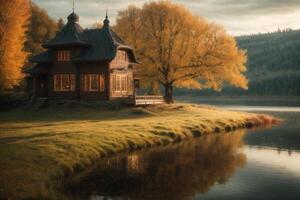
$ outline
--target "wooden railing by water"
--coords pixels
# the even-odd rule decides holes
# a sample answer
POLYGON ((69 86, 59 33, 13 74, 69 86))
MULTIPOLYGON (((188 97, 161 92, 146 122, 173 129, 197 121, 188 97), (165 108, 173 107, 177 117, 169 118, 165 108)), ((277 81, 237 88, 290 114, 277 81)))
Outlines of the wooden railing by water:
POLYGON ((158 96, 144 95, 136 95, 134 99, 134 103, 136 106, 141 105, 148 105, 163 104, 164 102, 164 100, 162 96, 158 96))

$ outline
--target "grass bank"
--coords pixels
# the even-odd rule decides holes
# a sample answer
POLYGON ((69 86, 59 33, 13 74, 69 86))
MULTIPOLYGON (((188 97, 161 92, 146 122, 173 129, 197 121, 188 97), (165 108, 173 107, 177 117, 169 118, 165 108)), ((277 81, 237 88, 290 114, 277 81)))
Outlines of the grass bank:
POLYGON ((228 111, 205 106, 186 104, 152 106, 145 108, 126 108, 119 110, 102 110, 95 108, 88 108, 70 104, 66 106, 53 106, 36 111, 24 108, 0 113, 0 199, 4 198, 17 199, 25 198, 42 199, 48 197, 55 197, 55 191, 65 176, 83 168, 100 158, 120 152, 174 143, 186 138, 198 137, 205 134, 229 131, 241 128, 250 128, 254 126, 260 126, 278 122, 270 116, 228 111))

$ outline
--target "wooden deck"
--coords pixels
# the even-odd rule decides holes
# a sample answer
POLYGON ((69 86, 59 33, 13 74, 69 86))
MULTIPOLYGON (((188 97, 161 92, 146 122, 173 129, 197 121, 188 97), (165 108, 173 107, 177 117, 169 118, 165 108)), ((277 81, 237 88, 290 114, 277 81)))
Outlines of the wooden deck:
POLYGON ((162 96, 148 96, 150 95, 145 96, 137 95, 136 97, 135 95, 134 102, 135 106, 144 105, 150 105, 163 104, 164 102, 164 100, 162 96))

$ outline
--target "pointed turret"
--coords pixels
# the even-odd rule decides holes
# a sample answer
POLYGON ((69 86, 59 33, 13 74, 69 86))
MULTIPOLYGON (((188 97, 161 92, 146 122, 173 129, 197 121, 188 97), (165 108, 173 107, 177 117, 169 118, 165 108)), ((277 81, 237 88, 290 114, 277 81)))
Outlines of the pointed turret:
POLYGON ((68 17, 68 23, 75 23, 79 22, 79 17, 76 13, 72 12, 68 17))
POLYGON ((109 28, 109 26, 110 20, 109 22, 107 11, 106 12, 106 16, 103 22, 103 28, 109 28))
POLYGON ((84 36, 90 40, 88 41, 92 41, 91 43, 91 47, 86 50, 81 56, 74 60, 77 61, 111 61, 116 57, 118 49, 121 49, 127 51, 130 58, 131 58, 133 64, 134 63, 138 63, 138 62, 134 54, 133 49, 126 44, 114 31, 110 29, 109 23, 110 23, 107 12, 104 20, 102 29, 97 29, 87 30, 84 32, 84 36))
POLYGON ((54 38, 47 42, 43 45, 45 48, 50 48, 64 46, 89 46, 89 45, 82 36, 83 30, 83 29, 79 24, 79 16, 74 12, 72 12, 68 17, 68 21, 66 25, 58 32, 54 38))

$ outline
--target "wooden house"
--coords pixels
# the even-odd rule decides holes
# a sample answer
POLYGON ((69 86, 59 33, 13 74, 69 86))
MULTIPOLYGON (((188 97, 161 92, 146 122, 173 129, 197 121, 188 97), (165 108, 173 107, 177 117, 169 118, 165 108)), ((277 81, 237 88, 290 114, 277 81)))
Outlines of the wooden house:
POLYGON ((110 27, 107 15, 101 29, 83 29, 79 24, 79 17, 74 12, 68 16, 68 21, 64 27, 57 33, 55 37, 43 44, 43 46, 46 50, 42 53, 31 58, 30 61, 36 65, 26 71, 27 77, 27 84, 32 90, 34 97, 40 97, 52 99, 68 99, 91 100, 100 100, 109 101, 119 99, 131 99, 138 93, 139 85, 139 80, 134 72, 133 68, 138 62, 132 48, 125 43, 110 27))

